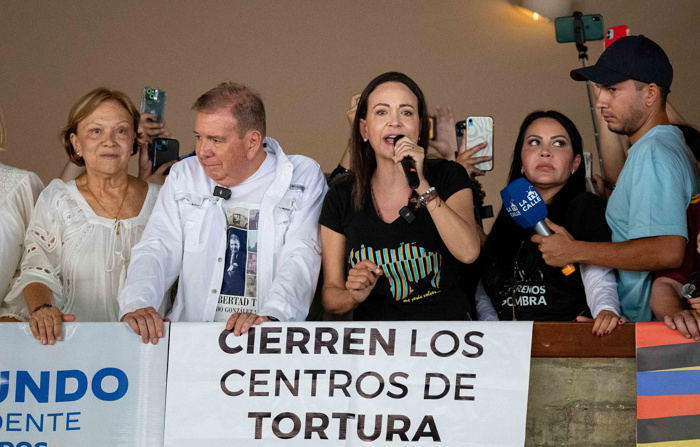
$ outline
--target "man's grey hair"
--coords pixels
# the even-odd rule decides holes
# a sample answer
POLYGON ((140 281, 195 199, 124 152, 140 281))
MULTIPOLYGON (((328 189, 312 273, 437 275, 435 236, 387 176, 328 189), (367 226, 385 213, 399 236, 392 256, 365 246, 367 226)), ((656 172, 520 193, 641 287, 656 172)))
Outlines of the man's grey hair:
POLYGON ((263 139, 266 135, 266 122, 265 109, 262 101, 259 95, 251 89, 243 85, 231 82, 226 82, 208 91, 197 99, 192 108, 197 111, 206 113, 213 112, 223 109, 229 109, 232 115, 237 120, 237 133, 239 138, 243 138, 249 130, 256 130, 261 132, 263 139))

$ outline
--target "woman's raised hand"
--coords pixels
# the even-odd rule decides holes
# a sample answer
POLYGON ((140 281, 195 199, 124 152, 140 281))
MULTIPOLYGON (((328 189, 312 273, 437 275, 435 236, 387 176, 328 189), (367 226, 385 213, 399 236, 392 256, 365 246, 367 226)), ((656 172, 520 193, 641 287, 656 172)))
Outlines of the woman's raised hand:
POLYGON ((436 118, 436 140, 429 140, 429 146, 435 149, 442 158, 449 160, 454 160, 458 150, 454 116, 451 106, 444 109, 438 105, 433 114, 436 118))
POLYGON ((415 161, 417 172, 421 185, 427 184, 425 179, 423 176, 423 165, 425 157, 425 152, 423 148, 415 143, 409 137, 405 136, 400 139, 394 148, 394 161, 397 165, 406 157, 410 157, 415 161))
POLYGON ((378 278, 384 274, 383 270, 374 263, 368 260, 364 260, 354 265, 348 272, 348 277, 345 286, 349 293, 351 298, 358 303, 363 303, 375 286, 378 278))

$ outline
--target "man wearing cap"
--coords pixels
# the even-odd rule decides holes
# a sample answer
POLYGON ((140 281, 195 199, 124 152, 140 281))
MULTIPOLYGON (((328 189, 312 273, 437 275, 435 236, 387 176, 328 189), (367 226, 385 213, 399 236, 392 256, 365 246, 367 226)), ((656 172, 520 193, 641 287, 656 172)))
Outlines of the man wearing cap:
POLYGON ((574 240, 565 229, 554 224, 549 225, 556 234, 550 237, 533 236, 532 241, 539 244, 544 259, 549 265, 562 266, 572 263, 583 263, 618 269, 618 291, 623 315, 634 321, 651 321, 652 313, 649 303, 653 278, 651 272, 680 266, 683 259, 687 236, 686 210, 693 194, 700 192, 700 187, 694 157, 686 145, 681 131, 670 124, 666 111, 666 100, 673 79, 673 69, 664 51, 653 41, 643 36, 628 36, 615 41, 600 57, 595 65, 571 71, 571 77, 578 81, 590 80, 599 86, 600 92, 596 105, 611 131, 628 137, 631 145, 627 159, 608 203, 606 218, 612 231, 612 243, 588 243, 574 240))

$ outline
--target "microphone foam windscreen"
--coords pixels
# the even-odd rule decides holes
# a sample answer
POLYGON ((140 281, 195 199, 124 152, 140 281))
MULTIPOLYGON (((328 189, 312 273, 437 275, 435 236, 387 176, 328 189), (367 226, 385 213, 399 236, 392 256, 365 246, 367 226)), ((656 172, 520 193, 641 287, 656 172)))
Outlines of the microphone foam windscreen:
POLYGON ((518 178, 501 191, 501 195, 504 207, 513 219, 524 228, 529 228, 533 227, 539 222, 543 220, 547 217, 547 209, 546 205, 539 194, 531 183, 524 178, 518 178))

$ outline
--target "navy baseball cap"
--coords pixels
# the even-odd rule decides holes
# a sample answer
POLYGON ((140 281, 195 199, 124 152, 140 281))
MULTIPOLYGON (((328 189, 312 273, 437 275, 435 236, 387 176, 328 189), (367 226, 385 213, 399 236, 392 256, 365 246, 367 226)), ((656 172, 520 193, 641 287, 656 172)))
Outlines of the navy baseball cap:
POLYGON ((654 83, 662 87, 670 87, 673 79, 673 69, 667 55, 661 47, 650 39, 642 35, 622 37, 611 44, 601 55, 595 65, 573 70, 570 73, 571 78, 577 81, 589 80, 599 85, 612 85, 631 79, 649 84, 654 83))

